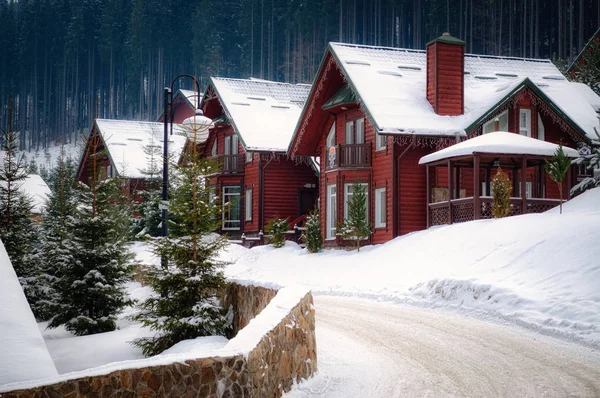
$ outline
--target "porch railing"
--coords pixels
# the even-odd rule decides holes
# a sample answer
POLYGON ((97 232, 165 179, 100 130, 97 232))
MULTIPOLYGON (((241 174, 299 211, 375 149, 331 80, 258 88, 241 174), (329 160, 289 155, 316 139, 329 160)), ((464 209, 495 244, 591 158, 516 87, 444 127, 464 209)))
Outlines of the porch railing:
MULTIPOLYGON (((471 221, 475 219, 475 201, 473 197, 469 197, 453 200, 433 203, 429 204, 429 225, 432 226, 471 221)), ((541 213, 560 205, 560 200, 554 199, 531 198, 526 200, 526 210, 523 206, 523 200, 520 198, 511 198, 511 211, 510 216, 528 213, 541 213)), ((492 208, 493 197, 480 197, 480 205, 481 209, 479 219, 493 219, 492 208)))
POLYGON ((245 168, 245 154, 236 154, 232 155, 224 155, 214 156, 210 159, 216 160, 218 164, 218 172, 227 174, 232 173, 243 173, 245 168))
POLYGON ((326 163, 328 169, 339 168, 358 168, 371 167, 371 151, 372 143, 366 143, 362 144, 337 144, 334 151, 328 150, 325 157, 326 163))

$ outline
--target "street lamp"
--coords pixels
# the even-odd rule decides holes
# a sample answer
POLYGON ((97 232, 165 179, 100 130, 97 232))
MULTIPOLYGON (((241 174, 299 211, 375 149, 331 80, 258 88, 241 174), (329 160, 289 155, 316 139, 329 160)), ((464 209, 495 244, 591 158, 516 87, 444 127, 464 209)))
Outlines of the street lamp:
MULTIPOLYGON (((164 129, 163 162, 162 200, 161 206, 162 212, 162 236, 166 237, 168 233, 167 220, 168 222, 168 147, 169 123, 171 135, 173 126, 173 88, 176 81, 181 78, 186 77, 192 79, 196 87, 197 98, 195 98, 195 107, 199 107, 200 97, 200 87, 198 81, 194 76, 187 74, 182 74, 174 78, 169 87, 164 87, 164 110, 163 115, 164 129)), ((211 120, 203 116, 201 110, 196 109, 194 117, 186 119, 186 123, 190 119, 195 119, 192 122, 192 129, 195 126, 202 126, 207 124, 207 120, 212 124, 211 120)))

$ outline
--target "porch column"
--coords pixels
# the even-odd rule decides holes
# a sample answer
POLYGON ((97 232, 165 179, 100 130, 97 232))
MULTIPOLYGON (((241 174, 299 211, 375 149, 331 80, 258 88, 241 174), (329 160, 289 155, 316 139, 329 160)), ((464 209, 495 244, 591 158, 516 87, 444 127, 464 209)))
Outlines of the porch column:
POLYGON ((570 193, 572 186, 573 174, 574 168, 571 166, 570 165, 567 174, 567 185, 566 196, 566 200, 569 200, 571 197, 570 193))
POLYGON ((431 191, 430 170, 430 166, 426 164, 426 210, 427 228, 431 227, 430 226, 430 211, 429 206, 431 199, 431 191))
POLYGON ((473 192, 474 198, 474 219, 476 220, 480 219, 481 210, 480 197, 480 180, 479 182, 480 159, 478 154, 474 154, 474 158, 473 176, 474 186, 473 192))
POLYGON ((453 186, 452 169, 453 165, 451 160, 448 160, 447 164, 448 170, 448 204, 449 212, 448 210, 449 218, 449 224, 453 224, 452 203, 451 204, 452 197, 453 186))
POLYGON ((460 181, 460 168, 458 165, 455 169, 455 188, 455 193, 454 195, 455 199, 459 199, 460 197, 460 186, 461 182, 460 181))
POLYGON ((521 202, 522 200, 521 207, 521 214, 526 214, 527 212, 527 208, 526 187, 526 183, 527 161, 527 157, 523 155, 522 159, 521 168, 521 202))

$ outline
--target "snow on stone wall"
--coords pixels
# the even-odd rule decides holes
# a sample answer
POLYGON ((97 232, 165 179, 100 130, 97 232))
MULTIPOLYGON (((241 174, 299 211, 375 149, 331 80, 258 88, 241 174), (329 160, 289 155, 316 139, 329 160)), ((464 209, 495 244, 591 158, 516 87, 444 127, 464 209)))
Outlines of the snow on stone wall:
POLYGON ((4 398, 17 398, 35 396, 69 397, 74 396, 150 396, 173 397, 189 396, 244 397, 280 397, 284 391, 289 391, 293 383, 312 376, 317 367, 314 308, 311 293, 302 288, 283 288, 278 291, 267 288, 232 284, 227 293, 229 300, 238 313, 239 325, 247 324, 224 348, 216 350, 210 358, 186 359, 180 355, 171 357, 178 359, 167 363, 158 363, 153 358, 127 362, 128 367, 105 367, 103 373, 92 370, 71 373, 61 377, 43 380, 39 383, 21 383, 0 387, 0 395, 4 398))
POLYGON ((56 376, 58 374, 35 320, 4 246, 0 240, 0 386, 4 384, 56 376))

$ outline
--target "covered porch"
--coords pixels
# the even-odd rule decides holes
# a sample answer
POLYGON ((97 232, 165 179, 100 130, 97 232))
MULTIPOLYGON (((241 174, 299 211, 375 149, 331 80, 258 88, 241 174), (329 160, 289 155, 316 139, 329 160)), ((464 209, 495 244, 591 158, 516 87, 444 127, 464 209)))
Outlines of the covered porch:
MULTIPOLYGON (((423 157, 419 163, 426 166, 427 223, 428 227, 438 225, 493 218, 491 180, 500 166, 512 181, 511 208, 510 216, 529 213, 540 213, 559 205, 561 200, 549 184, 557 185, 546 176, 545 167, 546 161, 552 158, 559 146, 551 143, 508 132, 493 132, 457 144, 423 157)), ((563 199, 568 199, 573 180, 571 167, 563 184, 563 199)), ((577 151, 571 148, 563 147, 563 151, 571 158, 579 157, 577 151)))

